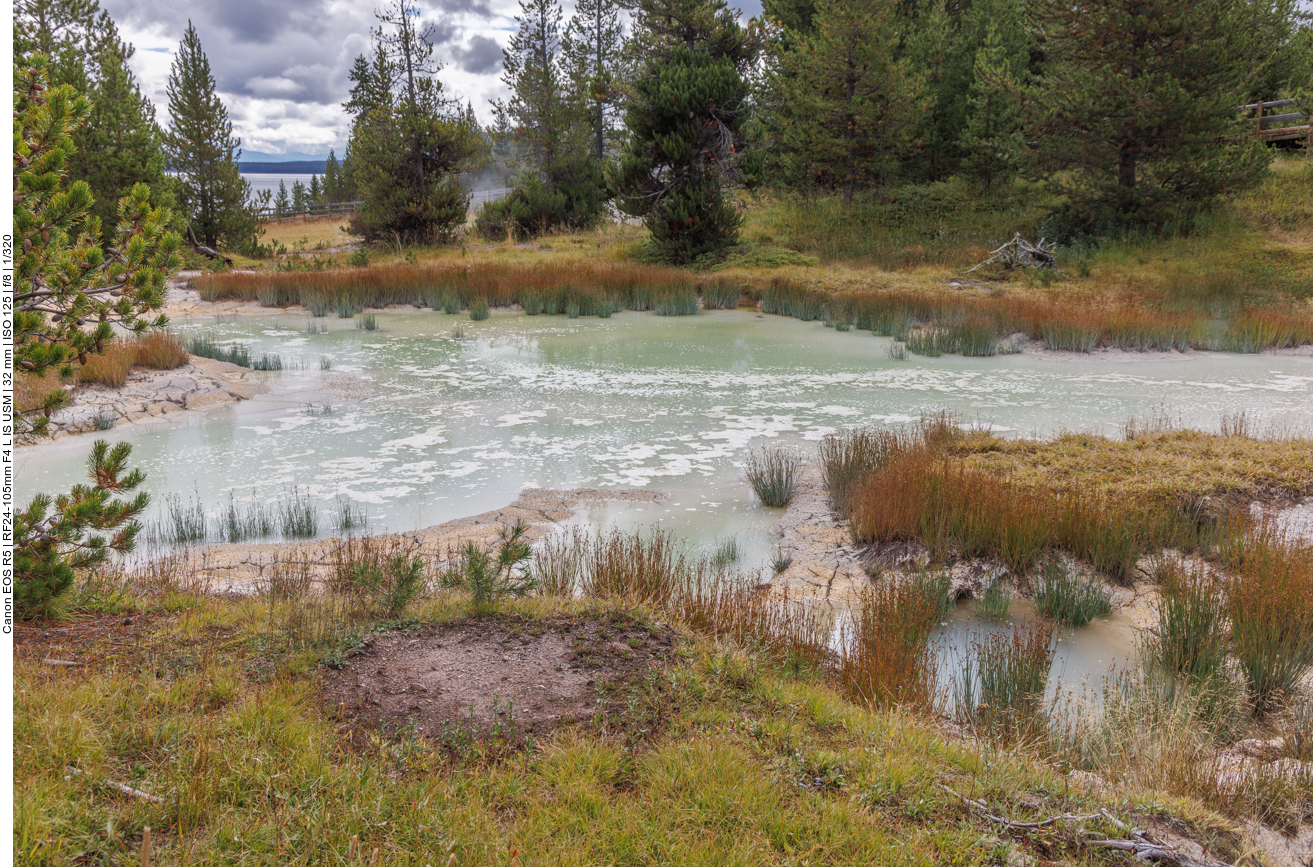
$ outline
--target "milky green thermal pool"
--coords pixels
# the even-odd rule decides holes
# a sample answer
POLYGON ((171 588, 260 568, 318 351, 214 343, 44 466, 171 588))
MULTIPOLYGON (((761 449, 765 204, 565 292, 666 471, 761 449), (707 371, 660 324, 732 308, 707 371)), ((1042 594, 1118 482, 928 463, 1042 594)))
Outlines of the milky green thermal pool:
MULTIPOLYGON (((1127 363, 1047 359, 1031 355, 889 359, 889 339, 748 311, 721 311, 676 318, 629 312, 606 319, 496 313, 485 323, 431 311, 378 314, 379 331, 356 330, 356 321, 283 314, 245 321, 177 323, 280 355, 289 369, 266 375, 275 392, 238 404, 108 431, 104 436, 134 444, 133 462, 147 472, 146 488, 159 510, 169 494, 217 508, 229 499, 275 501, 295 488, 315 498, 325 515, 340 497, 365 507, 372 530, 410 530, 506 505, 525 487, 649 487, 672 492, 662 504, 595 508, 595 520, 663 524, 698 547, 735 533, 748 549, 750 566, 765 561, 775 512, 757 507, 740 473, 746 449, 764 443, 794 443, 811 452, 822 435, 846 426, 899 424, 944 408, 1007 435, 1044 435, 1066 429, 1114 433, 1127 416, 1166 410, 1186 424, 1214 430, 1224 412, 1244 408, 1256 419, 1307 428, 1313 419, 1313 359, 1288 357, 1199 354, 1127 363), (307 333, 311 320, 329 333, 307 333), (469 338, 449 337, 457 325, 469 338)), ((20 501, 34 492, 64 489, 82 478, 90 434, 19 450, 20 501)))

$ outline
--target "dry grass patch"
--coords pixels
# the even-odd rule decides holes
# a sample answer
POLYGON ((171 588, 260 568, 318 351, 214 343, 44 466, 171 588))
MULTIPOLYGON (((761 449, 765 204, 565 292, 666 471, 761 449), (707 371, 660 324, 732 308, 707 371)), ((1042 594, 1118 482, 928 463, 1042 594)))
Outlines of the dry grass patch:
POLYGON ((1069 433, 1047 441, 1024 439, 964 438, 954 451, 969 465, 1009 477, 1019 484, 1032 487, 1063 488, 1078 485, 1089 492, 1115 495, 1244 497, 1278 499, 1313 495, 1313 440, 1306 438, 1262 439, 1245 436, 1226 436, 1194 430, 1165 430, 1122 440, 1088 433, 1069 433))

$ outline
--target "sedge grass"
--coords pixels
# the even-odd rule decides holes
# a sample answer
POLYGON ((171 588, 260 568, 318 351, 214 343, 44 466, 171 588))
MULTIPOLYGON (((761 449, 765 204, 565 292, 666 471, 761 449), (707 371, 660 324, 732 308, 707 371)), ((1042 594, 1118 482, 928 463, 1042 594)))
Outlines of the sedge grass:
POLYGON ((982 590, 973 605, 973 610, 977 617, 983 620, 1001 621, 1006 619, 1010 611, 1011 597, 1010 591, 1005 581, 997 578, 988 583, 982 590))
POLYGON ((1234 649, 1256 711, 1262 715, 1275 711, 1294 696, 1299 683, 1313 668, 1313 549, 1287 540, 1272 523, 1264 523, 1250 536, 1236 543, 1227 555, 1230 577, 1225 591, 1234 649))
POLYGON ((793 496, 804 461, 802 454, 794 448, 767 446, 750 450, 746 460, 746 475, 749 483, 762 504, 769 507, 785 507, 793 496))
POLYGON ((1168 675, 1184 677, 1196 683, 1210 683, 1219 680, 1226 671, 1229 647, 1226 625, 1225 601, 1215 579, 1199 566, 1185 567, 1173 561, 1167 561, 1159 574, 1160 595, 1156 633, 1146 642, 1147 656, 1168 675))
POLYGON ((1045 691, 1056 648, 1053 626, 1041 621, 1028 624, 1013 625, 1001 631, 990 631, 973 636, 955 679, 954 698, 959 717, 974 726, 984 729, 1005 740, 1030 738, 1037 734, 1042 724, 1045 691))
POLYGON ((1034 599, 1037 611, 1058 623, 1074 627, 1084 627, 1097 616, 1105 616, 1111 612, 1111 597, 1107 590, 1094 582, 1080 579, 1060 559, 1054 558, 1044 563, 1034 589, 1034 599))

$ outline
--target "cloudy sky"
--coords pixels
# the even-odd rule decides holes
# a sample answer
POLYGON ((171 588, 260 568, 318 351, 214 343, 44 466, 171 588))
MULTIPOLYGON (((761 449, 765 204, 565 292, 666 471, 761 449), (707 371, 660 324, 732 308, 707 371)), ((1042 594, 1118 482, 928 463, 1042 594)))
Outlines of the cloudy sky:
MULTIPOLYGON (((145 93, 154 100, 163 121, 168 117, 165 87, 173 57, 189 19, 194 23, 243 150, 273 153, 298 152, 321 154, 335 147, 340 157, 347 138, 346 117, 341 107, 349 91, 348 71, 355 56, 369 51, 369 31, 374 25, 375 0, 210 0, 185 5, 170 0, 100 0, 124 36, 138 51, 131 62, 145 93)), ((441 76, 448 91, 472 102, 481 121, 490 122, 489 100, 506 95, 501 76, 501 50, 514 31, 519 0, 411 0, 420 11, 422 23, 434 25, 437 54, 447 65, 441 76)), ((760 13, 760 0, 730 4, 743 8, 744 17, 760 13)), ((567 18, 574 4, 566 3, 567 18)))

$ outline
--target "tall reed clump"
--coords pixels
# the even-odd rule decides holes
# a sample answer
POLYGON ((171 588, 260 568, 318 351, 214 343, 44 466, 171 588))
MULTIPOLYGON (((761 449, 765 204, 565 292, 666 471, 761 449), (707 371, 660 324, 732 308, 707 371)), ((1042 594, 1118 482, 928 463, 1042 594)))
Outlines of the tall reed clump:
POLYGON ((646 537, 639 533, 629 534, 616 530, 592 537, 580 552, 581 571, 580 588, 584 596, 625 600, 650 605, 664 605, 674 598, 689 570, 687 558, 679 551, 672 536, 658 528, 646 537))
POLYGON ((858 486, 875 471, 881 468, 892 454, 905 450, 910 442, 908 434, 902 431, 861 428, 828 435, 821 440, 817 451, 824 482, 828 490, 832 507, 840 514, 846 514, 858 486))
POLYGON ((87 356, 86 361, 79 366, 77 372, 78 381, 83 384, 98 384, 113 388, 122 387, 133 367, 141 367, 158 370, 175 369, 187 363, 189 356, 187 345, 172 332, 156 330, 139 337, 116 339, 107 346, 104 352, 87 356))
POLYGON ((746 475, 750 485, 763 505, 770 507, 782 507, 788 504, 795 491, 804 460, 803 456, 798 450, 789 447, 767 446, 750 450, 746 462, 746 475))
POLYGON ((734 309, 738 307, 745 288, 741 281, 725 278, 706 280, 702 285, 702 307, 707 310, 734 309))
POLYGON ((290 539, 315 537, 318 532, 318 508, 308 495, 303 495, 299 489, 294 489, 289 499, 279 504, 278 518, 280 531, 284 537, 290 539))
POLYGON ((302 303, 318 317, 336 309, 343 317, 393 304, 423 305, 453 313, 480 296, 495 308, 520 303, 528 313, 603 315, 625 307, 677 316, 696 311, 699 282, 705 309, 734 307, 744 298, 758 302, 763 312, 790 316, 806 321, 823 319, 841 331, 851 327, 908 340, 908 350, 928 355, 958 352, 969 355, 990 355, 1001 350, 1000 337, 1019 331, 1051 348, 1086 351, 1100 345, 1139 350, 1204 348, 1248 352, 1313 342, 1313 317, 1304 311, 1239 309, 1219 320, 1214 310, 1107 309, 1059 298, 982 297, 892 290, 836 294, 786 278, 698 278, 679 270, 649 265, 592 261, 561 263, 481 263, 477 268, 456 263, 391 265, 337 270, 208 275, 193 281, 203 300, 256 300, 270 307, 302 303), (615 303, 598 306, 595 302, 606 295, 615 303))
POLYGON ((1256 712, 1262 716, 1277 710, 1294 695, 1297 686, 1313 667, 1313 548, 1298 545, 1283 537, 1275 525, 1265 522, 1249 538, 1235 545, 1228 556, 1230 574, 1226 589, 1227 612, 1230 619, 1234 652, 1238 659, 1256 712))
POLYGON ((1059 623, 1075 627, 1085 626, 1097 616, 1105 616, 1111 612, 1111 597, 1107 590, 1094 582, 1078 579, 1059 558, 1051 558, 1043 563, 1040 576, 1035 585, 1034 598, 1037 610, 1043 615, 1059 623))
POLYGON ((242 507, 238 505, 234 497, 230 494, 228 503, 220 518, 220 529, 222 538, 229 543, 239 542, 249 538, 267 537, 275 532, 275 522, 271 513, 262 502, 257 501, 242 507))
POLYGON ((1226 625, 1226 608, 1222 589, 1204 567, 1196 566, 1186 567, 1169 560, 1159 571, 1160 598, 1156 633, 1146 641, 1146 658, 1171 677, 1179 676, 1200 684, 1217 682, 1225 674, 1229 647, 1226 625))
POLYGON ((806 322, 823 318, 830 293, 803 285, 791 280, 776 277, 760 290, 760 308, 764 313, 790 316, 806 322))
POLYGON ((78 367, 77 376, 79 383, 104 385, 110 388, 119 388, 123 386, 136 360, 135 348, 125 341, 116 341, 108 346, 104 352, 87 356, 86 361, 78 367))
POLYGON ((1038 733, 1042 724, 1045 690, 1056 649, 1055 634, 1052 626, 1042 621, 976 635, 971 640, 954 685, 954 696, 958 714, 966 722, 1006 737, 1028 738, 1038 733))
POLYGON ((979 619, 1000 621, 1006 619, 1010 610, 1011 597, 1008 586, 1004 580, 997 578, 983 588, 974 605, 974 612, 979 619))
POLYGON ((849 528, 855 540, 864 543, 922 540, 934 557, 942 559, 954 554, 968 557, 991 556, 1000 560, 1015 574, 1023 574, 1034 565, 1053 542, 1043 511, 1026 491, 1004 479, 956 465, 921 442, 913 442, 893 451, 885 465, 867 476, 857 486, 848 511, 849 528))
POLYGON ((674 286, 665 288, 658 292, 651 306, 651 310, 655 315, 664 316, 679 316, 696 314, 698 307, 698 298, 693 288, 686 286, 674 286))
POLYGON ((480 321, 487 320, 490 315, 488 300, 483 297, 479 297, 471 302, 469 308, 469 316, 472 321, 480 321))
POLYGON ((837 668, 840 685, 856 700, 873 707, 905 706, 932 711, 935 703, 934 658, 930 648, 930 636, 939 621, 935 604, 922 589, 908 583, 878 582, 871 585, 861 596, 860 605, 842 629, 841 638, 842 654, 837 668))

